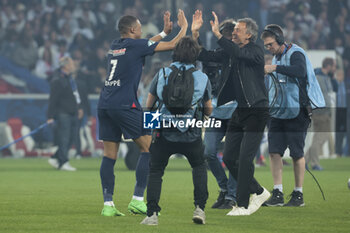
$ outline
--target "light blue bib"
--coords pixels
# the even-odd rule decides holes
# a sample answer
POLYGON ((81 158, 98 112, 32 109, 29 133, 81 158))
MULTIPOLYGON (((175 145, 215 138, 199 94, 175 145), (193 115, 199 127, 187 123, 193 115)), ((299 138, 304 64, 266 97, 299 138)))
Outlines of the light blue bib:
MULTIPOLYGON (((285 75, 274 72, 273 73, 278 80, 281 89, 280 91, 276 90, 275 86, 272 84, 269 93, 269 99, 270 107, 272 111, 271 116, 275 118, 284 119, 292 119, 298 116, 300 111, 299 94, 299 84, 298 78, 294 77, 289 77, 285 75)), ((271 64, 276 65, 290 66, 290 59, 291 55, 295 52, 301 52, 304 56, 306 61, 307 77, 307 94, 311 105, 313 109, 317 108, 321 108, 325 107, 325 101, 320 87, 316 77, 310 61, 307 56, 304 50, 298 46, 292 43, 292 47, 284 54, 282 56, 280 61, 277 60, 275 55, 273 59, 271 64)), ((273 83, 271 77, 270 78, 270 83, 273 83)))

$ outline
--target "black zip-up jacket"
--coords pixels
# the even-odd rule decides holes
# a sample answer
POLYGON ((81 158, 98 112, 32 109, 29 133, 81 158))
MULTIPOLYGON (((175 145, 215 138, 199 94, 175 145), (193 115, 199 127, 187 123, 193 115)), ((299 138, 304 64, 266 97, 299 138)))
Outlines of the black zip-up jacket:
POLYGON ((48 109, 48 114, 47 112, 48 119, 56 117, 58 113, 64 113, 74 115, 78 114, 78 109, 82 107, 77 104, 75 97, 73 93, 69 79, 70 78, 59 70, 55 72, 50 86, 50 91, 48 109))
POLYGON ((267 93, 264 81, 264 52, 262 48, 253 42, 250 42, 241 48, 236 44, 223 37, 217 41, 218 43, 223 50, 231 59, 232 74, 225 83, 218 95, 218 106, 226 103, 234 99, 231 98, 235 96, 239 107, 268 107, 268 100, 267 93), (227 81, 232 78, 232 82, 227 81), (236 92, 233 95, 232 92, 236 92))

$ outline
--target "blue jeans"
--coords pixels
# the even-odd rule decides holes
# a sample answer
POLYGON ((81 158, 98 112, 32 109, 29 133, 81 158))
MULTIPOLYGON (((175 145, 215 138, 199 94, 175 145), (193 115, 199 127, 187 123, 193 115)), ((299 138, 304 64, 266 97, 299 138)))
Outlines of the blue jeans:
POLYGON ((59 167, 61 167, 64 163, 68 161, 68 152, 72 144, 72 143, 75 139, 78 132, 78 119, 77 115, 72 115, 63 113, 59 113, 55 119, 56 121, 56 140, 58 148, 57 152, 51 157, 58 159, 59 163, 59 167))
POLYGON ((217 156, 218 148, 222 139, 225 136, 228 120, 222 120, 222 127, 219 129, 208 129, 205 134, 204 140, 205 148, 204 154, 206 158, 208 165, 210 169, 217 181, 218 185, 222 191, 227 191, 227 196, 226 194, 225 199, 232 200, 236 200, 236 190, 237 182, 230 173, 228 178, 222 165, 217 156))

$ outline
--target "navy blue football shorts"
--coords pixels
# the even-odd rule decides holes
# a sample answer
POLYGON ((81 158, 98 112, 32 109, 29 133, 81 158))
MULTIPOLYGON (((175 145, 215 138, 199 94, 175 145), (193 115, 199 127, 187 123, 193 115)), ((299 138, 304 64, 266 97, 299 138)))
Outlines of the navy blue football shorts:
POLYGON ((144 135, 151 135, 151 129, 143 129, 143 111, 135 108, 131 109, 98 109, 99 136, 99 139, 105 141, 120 142, 123 134, 124 139, 136 139, 144 135))
POLYGON ((282 157, 288 147, 290 151, 290 156, 294 159, 300 158, 304 156, 304 150, 306 134, 310 123, 310 119, 302 109, 299 114, 296 118, 290 119, 279 119, 271 117, 270 119, 268 137, 269 153, 280 154, 282 157))

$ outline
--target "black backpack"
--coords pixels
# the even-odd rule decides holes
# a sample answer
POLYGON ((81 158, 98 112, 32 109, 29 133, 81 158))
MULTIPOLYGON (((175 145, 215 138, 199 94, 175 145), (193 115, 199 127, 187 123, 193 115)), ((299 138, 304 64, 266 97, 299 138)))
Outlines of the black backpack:
POLYGON ((197 70, 193 67, 187 70, 182 65, 179 69, 175 66, 171 66, 171 73, 167 77, 163 67, 163 71, 165 81, 168 77, 168 84, 163 87, 163 92, 162 94, 163 102, 168 110, 174 115, 179 114, 185 114, 192 106, 192 100, 194 92, 194 79, 192 73, 197 70))

